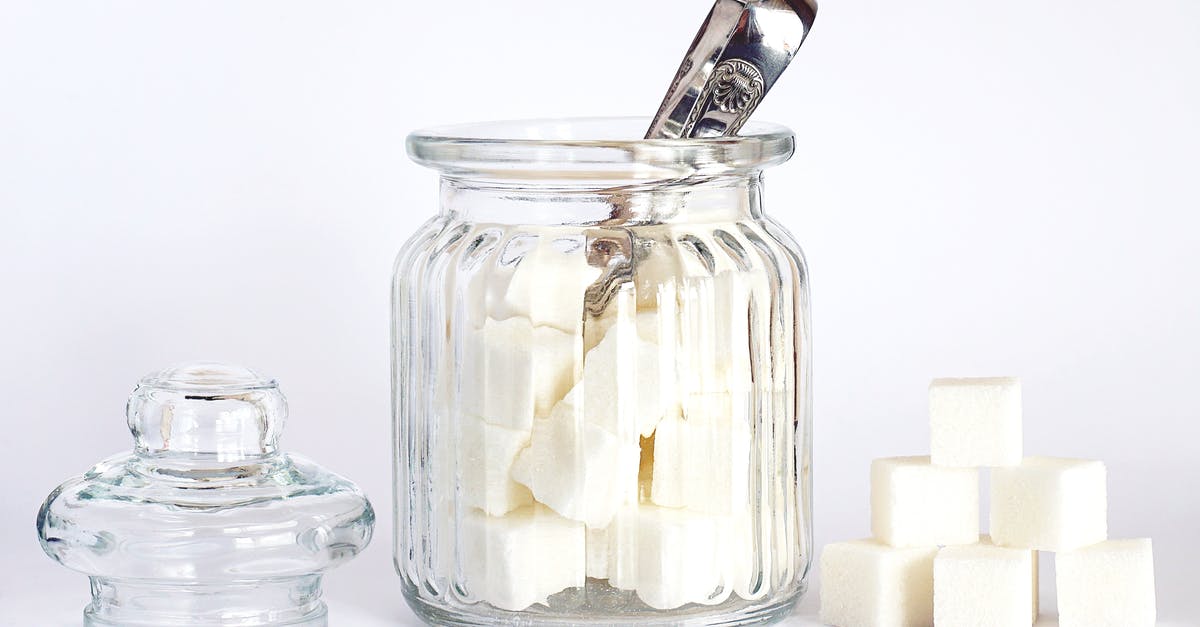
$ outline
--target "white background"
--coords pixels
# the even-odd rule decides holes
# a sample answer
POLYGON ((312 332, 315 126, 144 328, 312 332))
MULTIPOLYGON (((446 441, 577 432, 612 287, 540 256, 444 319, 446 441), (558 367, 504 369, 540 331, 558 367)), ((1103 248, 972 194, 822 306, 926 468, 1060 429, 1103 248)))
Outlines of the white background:
MULTIPOLYGON (((33 517, 41 500, 58 482, 132 443, 122 420, 125 397, 139 376, 174 362, 202 357, 244 363, 280 379, 293 409, 284 444, 360 482, 380 512, 375 545, 326 581, 334 625, 410 624, 390 562, 388 286, 393 256, 416 225, 435 211, 436 177, 405 160, 404 134, 422 125, 497 118, 652 113, 710 3, 706 0, 376 2, 244 1, 173 2, 0 0, 0 391, 4 398, 0 464, 0 626, 76 625, 88 595, 85 578, 47 560, 36 543, 33 517)), ((933 376, 1013 374, 1024 377, 1027 452, 1105 459, 1110 471, 1110 524, 1113 537, 1150 536, 1155 540, 1161 618, 1173 624, 1195 624, 1200 432, 1200 295, 1200 4, 1193 0, 1055 0, 1044 2, 827 0, 800 57, 770 94, 757 117, 790 125, 800 134, 796 158, 767 175, 767 206, 804 244, 811 267, 815 339, 817 543, 867 535, 867 468, 871 458, 926 451, 925 386, 933 376)))

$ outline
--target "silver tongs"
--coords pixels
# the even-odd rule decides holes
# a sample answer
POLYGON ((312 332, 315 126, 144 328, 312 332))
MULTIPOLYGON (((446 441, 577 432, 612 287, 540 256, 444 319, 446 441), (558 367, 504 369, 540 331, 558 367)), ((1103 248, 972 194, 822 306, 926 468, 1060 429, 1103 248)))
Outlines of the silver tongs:
POLYGON ((717 0, 693 42, 646 135, 646 139, 665 138, 713 137, 736 134, 795 55, 810 29, 816 14, 816 0, 717 0))

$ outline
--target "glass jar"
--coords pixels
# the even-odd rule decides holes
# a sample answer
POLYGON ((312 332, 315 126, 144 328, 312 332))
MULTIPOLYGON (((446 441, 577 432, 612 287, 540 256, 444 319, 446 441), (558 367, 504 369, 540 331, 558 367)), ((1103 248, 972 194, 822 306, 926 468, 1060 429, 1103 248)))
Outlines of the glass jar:
POLYGON ((648 119, 588 119, 464 125, 416 132, 407 139, 410 156, 441 174, 441 211, 421 227, 398 256, 394 278, 393 372, 396 563, 409 604, 426 620, 440 624, 595 624, 636 620, 645 624, 745 624, 785 617, 803 592, 811 558, 810 373, 807 269, 795 240, 761 210, 762 169, 787 161, 794 149, 793 133, 780 126, 750 123, 739 137, 696 140, 638 140, 648 119))

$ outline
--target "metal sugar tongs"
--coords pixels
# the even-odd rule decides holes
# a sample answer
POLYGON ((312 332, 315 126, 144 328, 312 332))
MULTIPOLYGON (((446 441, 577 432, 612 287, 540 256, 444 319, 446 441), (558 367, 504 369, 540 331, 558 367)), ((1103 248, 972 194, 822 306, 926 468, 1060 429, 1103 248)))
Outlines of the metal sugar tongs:
POLYGON ((646 135, 646 139, 667 138, 715 137, 736 134, 795 55, 810 29, 816 14, 816 0, 717 0, 694 40, 646 135))

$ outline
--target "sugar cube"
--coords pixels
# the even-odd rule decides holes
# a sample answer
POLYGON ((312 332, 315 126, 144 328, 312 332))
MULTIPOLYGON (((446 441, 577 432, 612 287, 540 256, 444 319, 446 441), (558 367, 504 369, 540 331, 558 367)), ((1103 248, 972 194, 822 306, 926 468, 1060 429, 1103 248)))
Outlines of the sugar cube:
POLYGON ((938 625, 951 625, 955 627, 1014 627, 1031 625, 1034 619, 1030 611, 1033 604, 1032 585, 1033 561, 1032 552, 1028 550, 1003 548, 981 543, 974 545, 946 546, 938 552, 934 565, 934 623, 938 625))
POLYGON ((463 344, 462 374, 459 380, 457 393, 462 413, 478 416, 490 423, 521 431, 528 431, 532 426, 534 417, 546 417, 556 403, 566 395, 574 381, 577 337, 549 327, 534 327, 527 318, 510 318, 502 321, 488 320, 480 330, 468 329, 463 344))
POLYGON ((460 420, 460 441, 457 447, 463 501, 469 506, 481 509, 492 516, 499 516, 519 507, 533 503, 533 497, 526 486, 516 483, 511 477, 510 472, 517 455, 527 446, 530 440, 530 432, 515 430, 487 423, 481 419, 471 416, 463 416, 460 420))
POLYGON ((905 547, 968 544, 977 543, 979 531, 979 478, 977 469, 932 466, 928 457, 894 457, 874 460, 871 467, 871 528, 875 539, 892 546, 905 547))
POLYGON ((638 333, 636 322, 632 318, 627 322, 618 322, 611 327, 597 345, 586 353, 581 378, 569 394, 569 402, 583 409, 586 420, 604 428, 612 434, 635 438, 649 436, 663 417, 678 412, 678 400, 674 390, 674 368, 660 368, 660 363, 668 363, 661 354, 657 343, 645 339, 638 333))
POLYGON ((601 268, 589 265, 585 238, 579 235, 563 236, 547 231, 524 240, 514 237, 506 246, 497 263, 512 273, 507 282, 499 281, 489 284, 503 290, 503 299, 488 299, 497 306, 491 315, 496 318, 522 317, 528 319, 536 326, 552 327, 571 334, 577 333, 582 324, 586 289, 601 275, 601 268))
POLYGON ((584 419, 583 414, 567 401, 557 405, 549 418, 535 419, 529 446, 519 453, 511 471, 513 480, 529 488, 535 499, 566 518, 584 522, 592 529, 606 528, 622 504, 636 499, 640 452, 637 440, 623 441, 605 429, 584 419))
POLYGON ((934 602, 934 562, 938 549, 934 547, 892 548, 869 539, 828 544, 823 549, 820 561, 821 576, 820 615, 822 622, 841 627, 929 627, 933 624, 934 602))
POLYGON ((710 604, 722 602, 735 592, 744 599, 752 600, 763 597, 771 587, 758 573, 766 556, 756 555, 752 549, 750 512, 732 516, 704 514, 646 504, 622 506, 606 529, 588 531, 588 577, 606 578, 611 586, 623 590, 639 589, 655 603, 677 605, 687 602, 710 604), (679 532, 697 543, 689 550, 706 552, 690 563, 698 570, 688 573, 676 569, 670 552, 676 546, 668 537, 679 532), (639 573, 639 564, 642 560, 652 564, 651 570, 639 573))
POLYGON ((723 596, 712 598, 721 586, 727 568, 722 559, 724 552, 719 548, 721 527, 716 517, 680 510, 649 505, 637 507, 636 569, 637 577, 637 596, 646 604, 657 609, 670 609, 690 603, 714 603, 725 599, 730 591, 727 587, 720 591, 723 596))
MULTIPOLYGON (((688 328, 680 326, 680 320, 675 312, 679 305, 672 300, 661 309, 636 313, 635 324, 640 338, 657 346, 657 378, 668 414, 681 410, 681 399, 712 394, 731 393, 735 389, 742 394, 748 390, 745 384, 740 387, 732 384, 731 367, 727 360, 700 357, 703 349, 696 348, 696 344, 702 341, 712 342, 713 338, 709 336, 701 340, 689 334, 702 332, 696 327, 688 328)), ((742 374, 743 381, 749 382, 748 364, 742 374)), ((720 349, 709 347, 709 353, 720 349)))
POLYGON ((1060 553, 1056 556, 1056 579, 1059 615, 1060 627, 1153 627, 1156 623, 1156 601, 1152 543, 1150 539, 1110 540, 1072 551, 1060 553))
POLYGON ((749 334, 751 326, 748 321, 752 301, 750 293, 754 286, 750 276, 728 271, 711 276, 686 277, 678 283, 677 297, 678 301, 677 349, 679 387, 681 396, 721 393, 741 393, 752 387, 749 334))
POLYGON ((685 417, 666 418, 658 424, 654 439, 654 461, 651 486, 651 499, 655 504, 668 507, 681 507, 700 512, 727 514, 749 510, 751 433, 746 421, 731 419, 732 398, 727 394, 691 397, 685 417))
POLYGON ((563 590, 585 584, 585 542, 583 525, 563 518, 538 505, 521 508, 501 517, 493 517, 476 510, 469 511, 463 518, 463 555, 470 557, 461 561, 466 588, 472 595, 499 608, 512 611, 523 610, 536 603, 545 603, 548 597, 563 590))
POLYGON ((1106 468, 1101 462, 1047 457, 1028 457, 1018 466, 993 469, 991 476, 991 507, 990 530, 993 541, 1000 546, 1051 551, 1068 551, 1100 542, 1107 538, 1107 517, 1106 468))
POLYGON ((931 460, 934 465, 964 467, 1011 466, 1020 463, 1022 456, 1022 421, 1020 380, 1015 378, 959 378, 933 380, 928 389, 931 433, 931 460))
POLYGON ((641 244, 646 250, 646 254, 638 254, 633 279, 639 309, 653 310, 662 308, 667 304, 673 304, 675 300, 675 281, 686 273, 685 260, 679 255, 675 237, 667 226, 658 227, 649 225, 642 229, 639 239, 641 244))
POLYGON ((625 505, 617 511, 609 525, 602 529, 589 529, 587 533, 588 547, 588 576, 607 580, 610 586, 624 590, 635 590, 637 585, 637 568, 639 520, 638 515, 639 505, 625 505))

